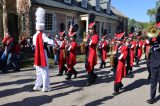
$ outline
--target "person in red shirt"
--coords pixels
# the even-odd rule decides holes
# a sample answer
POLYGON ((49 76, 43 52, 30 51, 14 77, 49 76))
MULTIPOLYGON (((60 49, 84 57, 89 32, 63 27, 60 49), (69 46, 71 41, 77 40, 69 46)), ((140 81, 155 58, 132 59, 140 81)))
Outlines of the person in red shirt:
MULTIPOLYGON (((1 56, 4 57, 7 59, 7 63, 5 67, 2 71, 3 73, 7 73, 9 69, 12 65, 13 61, 16 56, 16 53, 15 48, 16 50, 15 45, 15 41, 13 37, 11 37, 11 35, 7 32, 2 42, 5 47, 5 50, 3 55, 1 56)), ((16 65, 14 68, 15 68, 14 71, 19 71, 19 67, 18 69, 16 65)))
POLYGON ((107 43, 105 34, 102 38, 100 49, 101 51, 101 55, 100 53, 101 59, 100 67, 101 69, 104 65, 105 68, 106 64, 105 62, 107 58, 107 43))
MULTIPOLYGON (((128 49, 127 63, 127 74, 132 73, 132 71, 134 60, 134 55, 135 57, 134 52, 134 51, 136 47, 136 43, 133 39, 134 35, 134 29, 131 29, 131 33, 129 35, 128 39, 129 43, 128 41, 129 44, 127 45, 128 49)), ((132 28, 134 28, 133 26, 132 28)))
POLYGON ((136 56, 135 54, 136 60, 136 65, 138 66, 139 65, 139 61, 140 61, 142 55, 142 51, 143 41, 141 39, 141 34, 142 36, 141 31, 139 31, 137 37, 136 50, 136 56))
POLYGON ((94 22, 95 16, 94 14, 90 14, 89 23, 90 21, 89 26, 89 34, 87 38, 86 49, 86 56, 85 63, 85 67, 88 73, 88 81, 87 86, 89 86, 95 83, 95 82, 98 77, 94 72, 94 67, 97 63, 97 58, 96 47, 98 43, 99 39, 98 35, 96 31, 95 20, 94 22))
POLYGON ((73 25, 73 27, 69 36, 70 41, 67 46, 68 46, 67 49, 67 65, 68 71, 67 75, 66 80, 70 80, 72 76, 72 74, 74 74, 74 78, 78 77, 77 76, 77 72, 74 68, 74 67, 76 64, 76 52, 77 44, 75 40, 76 38, 76 33, 79 27, 78 24, 74 24, 76 25, 73 25))
POLYGON ((117 49, 113 54, 114 54, 114 60, 115 64, 114 62, 115 68, 115 76, 114 87, 114 91, 113 95, 115 95, 119 94, 119 90, 123 87, 122 81, 121 83, 123 77, 125 77, 126 73, 125 61, 126 61, 128 51, 127 53, 127 45, 126 47, 123 43, 124 36, 124 32, 119 32, 114 35, 116 35, 116 39, 117 49))
POLYGON ((64 71, 65 71, 65 75, 66 74, 68 69, 67 68, 65 65, 66 61, 65 51, 66 43, 65 39, 64 39, 66 34, 65 33, 65 26, 62 22, 60 25, 61 32, 59 34, 59 41, 57 42, 58 44, 58 48, 57 49, 59 54, 58 55, 58 59, 59 73, 58 72, 57 76, 62 76, 64 71))

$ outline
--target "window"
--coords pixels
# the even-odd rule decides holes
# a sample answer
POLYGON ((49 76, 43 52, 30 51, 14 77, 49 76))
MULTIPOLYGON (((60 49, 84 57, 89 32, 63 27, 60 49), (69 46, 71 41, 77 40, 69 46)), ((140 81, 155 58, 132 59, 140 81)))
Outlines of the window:
POLYGON ((64 0, 65 3, 71 4, 71 0, 64 0))
POLYGON ((111 2, 111 0, 108 0, 107 5, 107 13, 110 14, 111 2))
POLYGON ((49 13, 46 13, 45 16, 45 30, 53 30, 53 14, 49 13))
POLYGON ((67 31, 69 27, 69 26, 72 22, 72 16, 67 16, 67 21, 66 19, 67 25, 67 31))
POLYGON ((83 8, 87 8, 87 6, 88 0, 82 0, 81 5, 83 8))
POLYGON ((23 13, 22 16, 22 33, 24 33, 26 29, 25 27, 26 25, 26 20, 25 13, 23 13))
POLYGON ((96 11, 100 11, 100 0, 96 0, 96 11))

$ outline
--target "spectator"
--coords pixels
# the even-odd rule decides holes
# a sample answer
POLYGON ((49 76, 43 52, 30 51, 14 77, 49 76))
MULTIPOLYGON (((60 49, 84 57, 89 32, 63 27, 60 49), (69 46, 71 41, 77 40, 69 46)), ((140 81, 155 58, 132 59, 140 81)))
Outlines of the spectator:
MULTIPOLYGON (((13 64, 16 56, 15 49, 15 41, 13 37, 10 37, 12 36, 8 33, 7 32, 2 42, 5 47, 5 50, 2 56, 3 58, 7 60, 7 63, 5 67, 4 66, 4 70, 3 68, 2 71, 3 73, 7 73, 10 68, 11 68, 12 64, 12 62, 13 64)), ((20 70, 17 65, 16 63, 15 65, 14 69, 15 67, 14 71, 19 71, 20 70)))

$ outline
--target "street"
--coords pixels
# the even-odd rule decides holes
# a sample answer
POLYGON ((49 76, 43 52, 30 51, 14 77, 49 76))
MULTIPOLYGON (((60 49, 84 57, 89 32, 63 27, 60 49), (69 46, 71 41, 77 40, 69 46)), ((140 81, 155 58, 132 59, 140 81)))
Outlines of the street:
MULTIPOLYGON (((32 91, 36 75, 35 70, 31 68, 26 69, 22 69, 23 71, 15 73, 1 74, 0 75, 0 105, 7 106, 38 106, 42 105, 47 106, 95 106, 99 105, 104 106, 151 106, 145 102, 148 98, 149 100, 150 82, 147 78, 148 74, 144 58, 143 57, 140 63, 140 67, 134 67, 133 69, 134 77, 132 78, 124 78, 122 82, 124 85, 120 95, 114 96, 112 95, 113 91, 114 78, 113 77, 113 72, 110 71, 110 67, 108 61, 109 61, 107 58, 107 68, 101 69, 101 70, 98 68, 100 64, 96 65, 96 71, 95 71, 99 77, 97 81, 94 85, 87 87, 85 86, 87 79, 87 73, 85 70, 84 63, 78 63, 75 67, 75 69, 79 72, 78 77, 78 78, 67 81, 65 79, 65 75, 59 77, 55 75, 58 73, 57 66, 54 66, 54 68, 50 69, 50 76, 51 88, 54 89, 50 92, 32 91)), ((157 89, 157 95, 158 97, 156 98, 157 102, 152 106, 160 106, 160 96, 157 89)))

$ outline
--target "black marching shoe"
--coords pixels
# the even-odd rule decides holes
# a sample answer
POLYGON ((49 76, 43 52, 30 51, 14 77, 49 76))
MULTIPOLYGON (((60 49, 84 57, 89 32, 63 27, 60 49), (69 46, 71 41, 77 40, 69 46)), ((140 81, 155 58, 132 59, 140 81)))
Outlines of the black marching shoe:
POLYGON ((86 85, 87 86, 91 86, 93 84, 91 82, 87 82, 86 85))
POLYGON ((5 74, 9 72, 6 70, 1 70, 2 74, 5 74))
POLYGON ((91 86, 92 85, 94 81, 93 82, 94 78, 94 74, 91 72, 89 73, 88 74, 88 81, 86 85, 87 86, 91 86))
POLYGON ((114 92, 113 95, 114 96, 118 95, 119 94, 120 94, 119 90, 118 92, 114 92))
POLYGON ((78 72, 73 68, 73 69, 74 78, 78 78, 77 77, 78 72))
POLYGON ((124 85, 121 83, 119 90, 123 90, 122 89, 124 85))
POLYGON ((69 74, 67 73, 68 71, 67 67, 64 66, 63 69, 64 72, 65 70, 65 75, 69 74))
POLYGON ((74 78, 78 78, 77 77, 78 72, 76 71, 74 71, 74 78))
POLYGON ((63 72, 59 72, 56 76, 62 76, 63 74, 63 72))
POLYGON ((20 69, 16 69, 12 70, 15 72, 20 72, 20 69))
POLYGON ((104 68, 106 68, 106 62, 104 62, 104 68))
POLYGON ((99 67, 101 70, 103 65, 103 64, 101 63, 99 67))
POLYGON ((66 78, 64 79, 69 80, 70 80, 72 76, 72 72, 69 71, 66 78))
POLYGON ((150 99, 146 101, 148 104, 153 104, 155 101, 155 99, 150 99))

